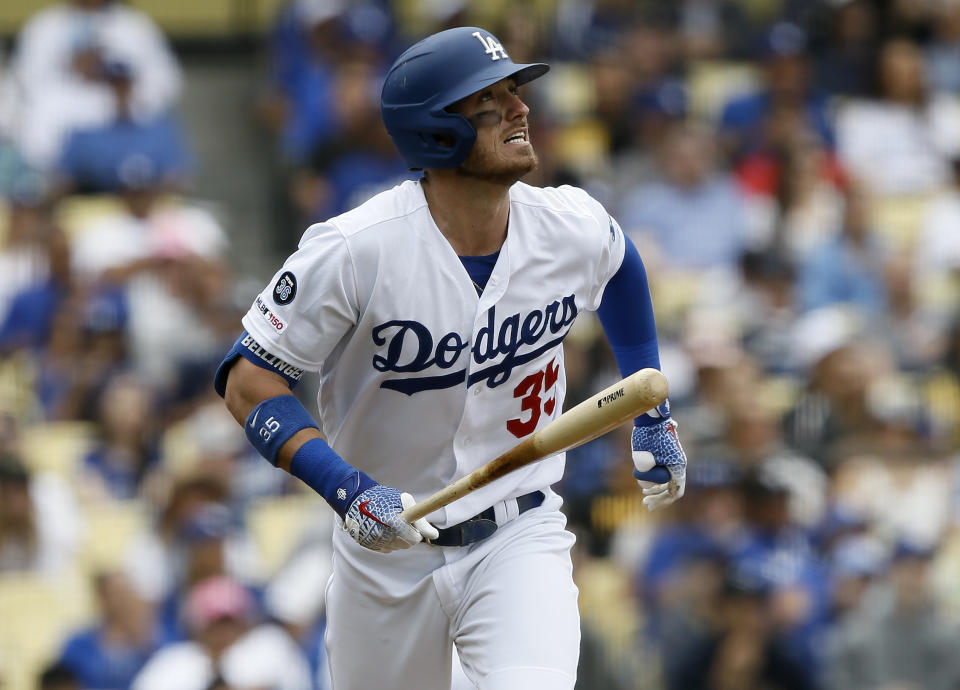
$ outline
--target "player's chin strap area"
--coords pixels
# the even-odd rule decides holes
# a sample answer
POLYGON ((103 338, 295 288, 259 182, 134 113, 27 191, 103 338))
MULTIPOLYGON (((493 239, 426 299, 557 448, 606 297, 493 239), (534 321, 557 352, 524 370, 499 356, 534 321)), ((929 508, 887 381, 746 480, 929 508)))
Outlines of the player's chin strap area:
MULTIPOLYGON (((465 546, 485 539, 493 534, 498 527, 493 506, 464 521, 440 530, 438 538, 427 541, 428 544, 436 546, 465 546)), ((516 500, 518 509, 518 515, 542 505, 546 495, 540 491, 535 491, 509 500, 516 500)))

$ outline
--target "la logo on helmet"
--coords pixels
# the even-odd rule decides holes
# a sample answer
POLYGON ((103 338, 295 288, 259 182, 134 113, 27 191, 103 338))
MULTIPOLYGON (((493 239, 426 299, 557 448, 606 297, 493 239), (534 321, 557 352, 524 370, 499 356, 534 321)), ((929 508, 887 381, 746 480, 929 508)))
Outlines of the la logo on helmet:
POLYGON ((472 35, 478 39, 485 48, 485 54, 491 55, 491 60, 495 61, 501 59, 510 59, 502 45, 491 35, 484 36, 479 32, 473 32, 472 35))

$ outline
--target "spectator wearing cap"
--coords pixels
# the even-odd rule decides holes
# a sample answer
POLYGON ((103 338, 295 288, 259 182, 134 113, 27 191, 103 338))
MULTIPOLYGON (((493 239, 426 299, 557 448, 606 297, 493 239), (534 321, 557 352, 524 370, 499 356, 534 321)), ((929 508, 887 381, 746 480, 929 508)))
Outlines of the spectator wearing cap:
POLYGON ((742 348, 756 360, 758 366, 769 374, 786 374, 791 372, 789 354, 793 345, 790 334, 796 315, 794 294, 795 270, 793 264, 778 252, 749 251, 744 254, 741 264, 742 289, 734 303, 738 311, 742 348))
POLYGON ((112 193, 121 191, 125 187, 120 173, 135 160, 147 161, 164 187, 175 188, 180 187, 189 171, 191 158, 179 120, 170 111, 139 118, 134 116, 132 99, 135 76, 129 63, 110 61, 102 65, 102 78, 114 92, 116 112, 112 120, 99 126, 76 128, 68 135, 58 161, 57 170, 64 191, 80 193, 112 193))
POLYGON ((73 266, 82 287, 113 286, 123 291, 129 303, 129 320, 126 331, 130 348, 130 364, 135 371, 164 394, 176 390, 184 370, 199 362, 215 362, 222 338, 220 330, 227 301, 224 256, 227 245, 227 238, 216 215, 206 207, 164 198, 163 178, 148 158, 125 158, 118 173, 123 184, 122 208, 90 218, 78 228, 72 248, 73 266), (172 323, 180 324, 176 330, 169 327, 172 323))
POLYGON ((930 690, 949 690, 960 685, 960 663, 956 651, 960 645, 960 629, 942 615, 931 587, 929 574, 930 562, 936 551, 933 546, 901 540, 896 544, 887 576, 881 580, 864 596, 861 606, 838 628, 829 645, 826 689, 831 690, 862 690, 891 687, 930 690))
POLYGON ((769 29, 761 44, 758 57, 761 70, 761 81, 758 91, 735 96, 722 107, 718 125, 724 150, 736 162, 748 154, 778 150, 785 139, 802 126, 819 137, 828 148, 833 148, 834 136, 826 98, 815 85, 811 76, 806 32, 798 25, 788 22, 778 22, 769 29))
POLYGON ((871 400, 870 389, 872 382, 891 374, 889 356, 879 341, 868 342, 862 316, 845 307, 830 307, 809 312, 796 323, 793 330, 795 344, 793 356, 799 371, 803 372, 805 386, 783 418, 786 440, 790 446, 815 459, 833 474, 844 455, 858 449, 876 448, 891 439, 884 439, 884 422, 871 400))
POLYGON ((668 633, 670 646, 664 648, 665 674, 666 687, 670 690, 687 690, 693 688, 709 688, 713 690, 740 690, 746 688, 766 688, 780 690, 812 690, 818 686, 810 676, 810 669, 791 656, 779 634, 771 589, 765 581, 754 574, 721 564, 711 584, 699 618, 690 618, 687 628, 680 626, 668 633))
POLYGON ((190 639, 163 647, 150 660, 133 681, 132 690, 205 690, 223 687, 233 690, 308 690, 312 685, 306 659, 291 637, 279 627, 257 622, 258 613, 253 599, 243 586, 228 577, 216 576, 199 581, 191 587, 186 598, 185 615, 190 639))
POLYGON ((125 295, 117 290, 108 287, 93 289, 86 293, 74 287, 61 301, 50 323, 49 336, 34 357, 37 371, 35 389, 45 417, 49 421, 68 420, 92 421, 95 414, 95 402, 102 388, 108 380, 127 365, 127 344, 124 330, 128 313, 125 295))
POLYGON ((375 0, 289 0, 281 5, 270 38, 270 68, 266 94, 260 106, 268 125, 280 135, 281 152, 288 161, 303 162, 314 149, 347 122, 337 117, 334 89, 337 70, 342 62, 365 60, 379 64, 385 55, 398 53, 392 44, 396 33, 389 6, 375 0))
MULTIPOLYGON (((659 526, 640 560, 636 573, 636 582, 656 638, 661 613, 671 617, 670 606, 677 602, 686 607, 691 583, 686 579, 685 572, 694 564, 712 566, 724 559, 741 537, 743 526, 742 500, 737 488, 739 470, 723 459, 704 456, 696 468, 691 467, 688 490, 696 500, 675 508, 671 521, 659 526)), ((694 586, 692 592, 699 595, 704 591, 694 586)), ((701 572, 698 577, 707 577, 710 572, 701 572)))
POLYGON ((343 19, 346 8, 342 0, 294 0, 285 4, 277 19, 271 47, 272 64, 267 92, 261 103, 261 110, 269 126, 277 130, 282 155, 287 162, 302 162, 325 139, 334 135, 339 124, 336 115, 335 89, 336 69, 341 60, 349 54, 350 48, 343 19))
MULTIPOLYGON (((132 537, 123 557, 123 569, 137 591, 150 602, 157 604, 168 598, 180 583, 182 578, 184 557, 182 553, 184 537, 190 523, 212 506, 217 515, 223 515, 223 504, 227 499, 227 488, 220 480, 205 476, 188 476, 176 479, 154 507, 157 517, 156 523, 144 527, 132 537)), ((244 548, 231 548, 227 551, 232 554, 246 552, 244 548)), ((231 564, 245 562, 244 557, 229 558, 231 564)))
POLYGON ((772 635, 785 656, 799 675, 796 679, 799 687, 815 688, 822 662, 817 642, 827 623, 830 610, 830 588, 826 570, 817 551, 812 530, 800 526, 792 519, 789 506, 790 490, 783 478, 766 467, 747 473, 740 485, 745 515, 745 533, 730 554, 730 562, 735 570, 757 578, 769 590, 767 608, 772 635))
POLYGON ((954 96, 931 88, 920 46, 908 39, 892 38, 881 45, 875 65, 875 83, 870 97, 851 101, 842 105, 837 114, 837 150, 842 162, 852 175, 863 183, 870 194, 882 197, 931 194, 950 184, 952 175, 950 161, 960 153, 960 104, 954 96))
POLYGON ((178 639, 189 633, 184 616, 187 592, 198 582, 207 578, 224 575, 241 583, 252 594, 255 590, 259 595, 260 561, 253 540, 244 528, 241 517, 236 515, 223 503, 208 503, 196 507, 180 526, 165 557, 168 562, 156 564, 167 569, 168 588, 158 606, 158 614, 165 633, 170 639, 178 639))
POLYGON ((681 80, 671 77, 653 79, 651 83, 643 84, 629 99, 624 119, 628 132, 622 148, 616 156, 611 156, 609 170, 598 170, 597 175, 604 175, 603 182, 616 207, 620 207, 638 187, 657 180, 660 173, 656 160, 655 152, 669 131, 676 125, 686 120, 689 113, 689 92, 681 80))
POLYGON ((152 20, 141 11, 115 0, 63 0, 40 10, 28 19, 18 34, 10 69, 11 84, 18 95, 14 135, 29 163, 46 171, 56 164, 65 136, 74 128, 105 125, 116 113, 115 93, 105 77, 104 64, 118 60, 130 66, 134 76, 130 98, 131 113, 137 118, 148 117, 169 111, 179 96, 182 78, 179 66, 164 37, 152 20))
POLYGON ((795 525, 810 529, 820 521, 824 512, 828 489, 828 476, 813 458, 802 455, 785 444, 778 414, 775 410, 759 401, 761 397, 759 384, 739 393, 751 403, 736 402, 726 411, 722 439, 709 451, 715 456, 724 458, 743 473, 761 473, 786 491, 788 501, 789 521, 795 525))
POLYGON ((376 194, 415 176, 397 152, 380 118, 379 101, 376 94, 379 77, 376 66, 366 59, 344 59, 333 78, 334 102, 333 111, 341 125, 336 139, 325 139, 306 156, 306 160, 291 184, 291 196, 303 221, 297 225, 304 227, 345 212, 376 194))

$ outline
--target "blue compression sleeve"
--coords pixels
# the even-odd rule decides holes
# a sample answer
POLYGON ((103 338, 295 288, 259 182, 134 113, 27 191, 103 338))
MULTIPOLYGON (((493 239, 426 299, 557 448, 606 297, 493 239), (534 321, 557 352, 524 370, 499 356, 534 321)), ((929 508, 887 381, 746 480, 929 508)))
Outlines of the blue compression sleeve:
MULTIPOLYGON (((606 286, 597 313, 614 355, 621 376, 625 377, 643 368, 650 367, 660 370, 657 334, 651 297, 645 269, 641 258, 633 242, 624 234, 625 252, 622 264, 606 286)), ((645 415, 636 419, 637 424, 655 423, 661 419, 645 415)))
MULTIPOLYGON (((376 483, 364 473, 354 468, 343 460, 323 439, 313 438, 304 443, 293 456, 290 466, 290 473, 303 481, 323 497, 342 518, 357 495, 376 483)), ((318 428, 312 417, 298 400, 292 395, 280 395, 263 401, 252 410, 245 425, 246 434, 252 445, 273 464, 277 466, 277 455, 280 449, 294 434, 305 428, 318 428)))
POLYGON ((626 376, 646 367, 660 369, 657 335, 652 303, 645 269, 639 254, 629 237, 625 236, 625 254, 621 266, 607 284, 597 313, 614 354, 621 375, 626 376))
POLYGON ((315 438, 305 442, 295 454, 291 462, 290 473, 300 479, 322 496, 333 509, 343 518, 347 510, 357 496, 367 489, 377 484, 369 476, 347 464, 323 439, 315 438))

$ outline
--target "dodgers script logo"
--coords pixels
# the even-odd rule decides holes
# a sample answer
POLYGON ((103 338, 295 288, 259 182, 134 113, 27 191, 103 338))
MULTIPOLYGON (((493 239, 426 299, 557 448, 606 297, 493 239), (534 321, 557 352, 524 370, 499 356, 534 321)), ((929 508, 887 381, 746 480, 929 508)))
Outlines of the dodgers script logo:
POLYGON ((497 363, 474 370, 467 379, 467 369, 465 365, 449 373, 429 376, 391 378, 382 382, 380 387, 398 391, 410 395, 421 391, 445 389, 467 382, 468 387, 485 380, 491 389, 506 382, 515 368, 533 360, 562 342, 578 312, 574 293, 525 315, 513 314, 503 319, 498 326, 494 306, 487 311, 487 323, 480 328, 473 344, 454 331, 437 337, 423 324, 414 320, 390 320, 372 328, 372 342, 381 349, 372 359, 373 367, 378 371, 408 374, 422 372, 433 366, 443 370, 455 368, 466 350, 475 364, 481 365, 499 358, 497 363))

